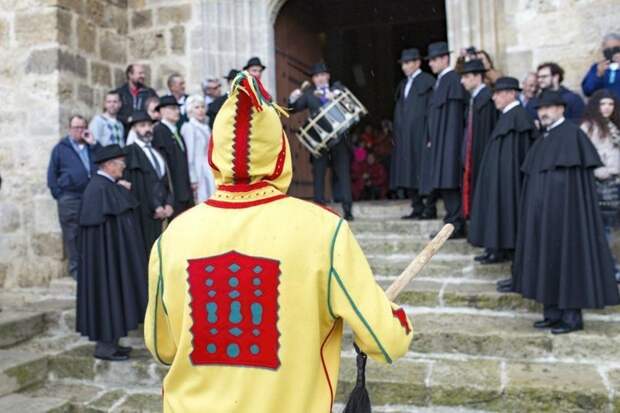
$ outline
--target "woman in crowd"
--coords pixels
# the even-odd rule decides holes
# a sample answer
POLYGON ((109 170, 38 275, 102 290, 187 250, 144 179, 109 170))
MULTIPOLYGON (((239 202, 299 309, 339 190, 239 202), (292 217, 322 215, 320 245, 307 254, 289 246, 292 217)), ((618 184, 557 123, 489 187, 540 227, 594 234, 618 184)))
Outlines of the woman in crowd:
POLYGON ((194 196, 196 203, 202 202, 209 198, 215 191, 215 181, 208 163, 207 152, 208 146, 211 135, 211 131, 207 123, 205 99, 197 95, 193 95, 187 99, 186 104, 189 121, 184 124, 181 129, 181 134, 184 138, 187 148, 187 153, 190 177, 190 180, 194 189, 194 196))
MULTIPOLYGON (((595 93, 588 102, 581 127, 583 131, 587 134, 594 145, 604 165, 594 170, 599 196, 599 204, 607 237, 611 245, 612 238, 612 230, 618 226, 618 215, 620 211, 620 111, 618 100, 610 91, 604 89, 595 93)), ((620 283, 620 272, 616 263, 616 279, 620 283)), ((613 245, 609 247, 614 251, 613 245)))

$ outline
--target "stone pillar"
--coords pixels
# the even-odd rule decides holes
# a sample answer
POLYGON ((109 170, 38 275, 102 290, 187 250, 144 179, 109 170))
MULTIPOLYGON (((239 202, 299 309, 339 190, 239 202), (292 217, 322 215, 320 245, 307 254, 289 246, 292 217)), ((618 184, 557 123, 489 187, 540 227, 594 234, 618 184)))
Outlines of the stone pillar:
POLYGON ((498 49, 496 18, 498 11, 498 5, 496 0, 446 0, 446 12, 448 35, 448 41, 451 48, 457 55, 460 49, 472 46, 486 50, 493 57, 497 55, 498 49))

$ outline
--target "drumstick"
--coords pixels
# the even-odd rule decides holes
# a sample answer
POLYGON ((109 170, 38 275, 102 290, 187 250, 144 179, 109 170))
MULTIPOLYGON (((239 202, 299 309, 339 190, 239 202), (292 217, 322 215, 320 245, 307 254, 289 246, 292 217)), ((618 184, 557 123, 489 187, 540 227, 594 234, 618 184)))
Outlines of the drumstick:
POLYGON ((446 224, 416 257, 400 275, 386 290, 387 297, 393 302, 400 293, 423 268, 440 249, 453 232, 455 228, 452 224, 446 224))

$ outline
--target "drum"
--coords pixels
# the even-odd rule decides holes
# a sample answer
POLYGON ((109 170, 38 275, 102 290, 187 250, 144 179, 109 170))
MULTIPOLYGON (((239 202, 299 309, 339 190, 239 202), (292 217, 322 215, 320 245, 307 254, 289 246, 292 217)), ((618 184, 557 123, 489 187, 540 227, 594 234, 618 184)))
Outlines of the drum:
POLYGON ((299 130, 296 135, 299 140, 310 152, 314 157, 319 157, 330 148, 335 145, 349 128, 358 123, 362 116, 368 114, 367 110, 364 106, 347 88, 334 90, 335 97, 327 104, 323 106, 318 114, 306 122, 299 130))

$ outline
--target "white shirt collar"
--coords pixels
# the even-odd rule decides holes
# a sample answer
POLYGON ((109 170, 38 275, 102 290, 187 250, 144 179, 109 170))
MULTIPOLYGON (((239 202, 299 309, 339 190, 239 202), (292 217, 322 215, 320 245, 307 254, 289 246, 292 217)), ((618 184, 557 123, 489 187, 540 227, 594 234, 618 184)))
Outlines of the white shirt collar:
POLYGON ((561 124, 566 120, 564 119, 566 118, 562 117, 560 119, 555 122, 547 128, 547 132, 548 132, 555 128, 561 124))
POLYGON ((476 97, 484 87, 486 87, 487 86, 483 83, 482 83, 474 89, 472 93, 471 92, 472 99, 476 97))
POLYGON ((442 70, 438 76, 438 80, 442 78, 445 74, 453 70, 452 67, 449 66, 442 70))
POLYGON ((144 148, 146 147, 146 143, 143 141, 136 135, 135 143, 142 148, 144 148))
POLYGON ((519 105, 520 104, 519 100, 515 100, 506 106, 502 111, 503 114, 507 113, 509 111, 513 108, 519 105))
POLYGON ((419 67, 413 74, 409 76, 409 78, 412 82, 422 71, 419 67))
POLYGON ((104 171, 100 169, 96 171, 96 173, 101 176, 105 177, 106 178, 112 182, 116 182, 116 180, 110 175, 104 171))
POLYGON ((162 123, 168 127, 173 134, 174 134, 178 133, 176 125, 171 123, 164 119, 162 119, 161 122, 162 123))

